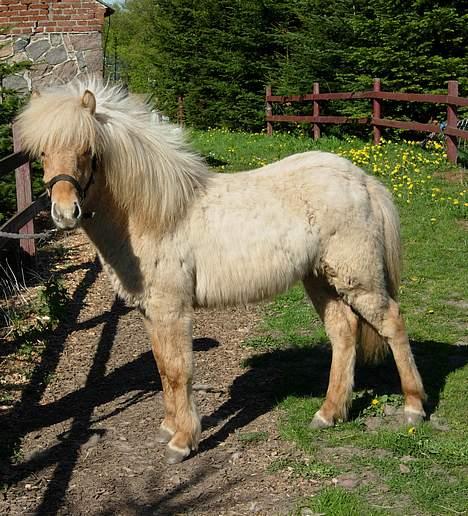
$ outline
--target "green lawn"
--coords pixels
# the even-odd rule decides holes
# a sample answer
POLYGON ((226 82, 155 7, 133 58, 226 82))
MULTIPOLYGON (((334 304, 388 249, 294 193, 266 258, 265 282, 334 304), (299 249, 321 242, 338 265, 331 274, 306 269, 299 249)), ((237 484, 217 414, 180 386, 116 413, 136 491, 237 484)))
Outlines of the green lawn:
POLYGON ((280 134, 271 137, 214 130, 191 133, 195 145, 219 171, 230 172, 254 168, 296 152, 315 149, 337 152, 379 177, 393 193, 401 215, 404 250, 404 270, 400 292, 401 303, 413 348, 429 397, 428 411, 432 418, 417 429, 390 426, 391 417, 383 415, 383 407, 402 407, 397 375, 391 357, 378 367, 358 367, 351 420, 332 429, 319 431, 310 430, 307 425, 322 401, 326 388, 330 356, 326 337, 320 322, 308 303, 299 285, 266 306, 257 337, 246 343, 257 351, 245 367, 281 367, 284 379, 275 386, 275 396, 281 416, 281 434, 286 439, 294 441, 303 452, 303 461, 277 461, 271 464, 272 475, 279 469, 287 467, 300 477, 323 479, 324 488, 313 497, 302 501, 296 510, 299 515, 305 506, 316 513, 329 515, 400 514, 465 514, 468 508, 468 373, 467 218, 466 180, 445 161, 442 147, 436 144, 429 152, 412 143, 385 143, 377 148, 358 140, 323 139, 316 143, 305 137, 280 134), (356 478, 351 488, 343 486, 339 480, 351 474, 356 478))

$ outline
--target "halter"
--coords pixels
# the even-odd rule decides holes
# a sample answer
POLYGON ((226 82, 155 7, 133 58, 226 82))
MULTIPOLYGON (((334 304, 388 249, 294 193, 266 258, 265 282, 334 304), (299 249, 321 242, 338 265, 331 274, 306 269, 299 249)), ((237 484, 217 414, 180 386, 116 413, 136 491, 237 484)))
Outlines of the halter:
MULTIPOLYGON (((94 174, 96 170, 97 164, 97 160, 96 156, 93 156, 92 161, 92 169, 91 174, 84 188, 80 184, 75 177, 68 174, 59 174, 55 176, 49 181, 45 185, 50 197, 51 195, 53 186, 57 183, 61 181, 65 181, 71 183, 76 190, 78 194, 80 202, 84 200, 89 189, 91 185, 94 181, 94 174)), ((92 212, 87 212, 83 214, 83 218, 90 218, 95 214, 92 212)))

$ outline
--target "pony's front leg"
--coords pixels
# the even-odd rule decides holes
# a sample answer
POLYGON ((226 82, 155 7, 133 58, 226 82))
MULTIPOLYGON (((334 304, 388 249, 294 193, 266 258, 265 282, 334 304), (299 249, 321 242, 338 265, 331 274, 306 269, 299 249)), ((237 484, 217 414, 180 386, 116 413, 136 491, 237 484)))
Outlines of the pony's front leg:
POLYGON ((152 319, 151 337, 153 351, 161 378, 163 389, 165 416, 159 431, 159 440, 167 443, 166 458, 168 463, 173 464, 180 462, 189 455, 191 451, 197 449, 200 437, 201 429, 200 421, 192 394, 192 384, 193 370, 191 321, 189 317, 181 317, 175 318, 172 314, 162 318, 159 313, 157 318, 152 319))

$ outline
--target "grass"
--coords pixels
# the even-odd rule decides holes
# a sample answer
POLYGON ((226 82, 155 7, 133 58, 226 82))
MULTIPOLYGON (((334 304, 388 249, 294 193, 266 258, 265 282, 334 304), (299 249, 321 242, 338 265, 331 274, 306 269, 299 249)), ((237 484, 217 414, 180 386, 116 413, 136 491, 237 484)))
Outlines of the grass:
POLYGON ((300 504, 300 509, 294 513, 298 515, 305 514, 310 514, 330 516, 379 516, 387 513, 374 507, 365 502, 361 496, 338 487, 327 487, 317 495, 307 500, 300 504), (309 508, 312 512, 307 513, 303 512, 305 508, 309 508))
POLYGON ((362 476, 362 482, 350 491, 328 484, 313 497, 300 503, 297 514, 304 508, 325 515, 398 514, 437 515, 466 513, 468 505, 468 442, 466 438, 468 427, 468 399, 467 275, 467 217, 468 209, 466 179, 445 160, 444 149, 437 143, 427 151, 410 142, 386 142, 378 148, 356 139, 324 139, 314 142, 306 137, 278 134, 271 137, 216 130, 192 135, 195 144, 222 173, 258 167, 296 152, 317 149, 337 152, 381 179, 393 194, 400 211, 404 249, 404 270, 400 292, 401 303, 413 349, 430 399, 429 412, 446 426, 438 426, 428 421, 418 428, 394 428, 381 423, 371 432, 365 424, 370 421, 388 421, 383 408, 389 405, 397 407, 402 404, 396 371, 390 358, 380 367, 359 369, 351 420, 320 432, 309 430, 308 424, 323 400, 326 389, 330 356, 325 344, 327 339, 319 319, 311 309, 301 286, 295 287, 266 306, 257 337, 247 342, 257 353, 246 363, 248 367, 280 367, 286 380, 275 385, 274 395, 282 415, 281 436, 293 442, 302 450, 304 461, 274 461, 270 470, 287 469, 304 478, 327 478, 351 471, 362 476), (344 458, 338 453, 323 457, 323 450, 343 448, 354 452, 344 458))

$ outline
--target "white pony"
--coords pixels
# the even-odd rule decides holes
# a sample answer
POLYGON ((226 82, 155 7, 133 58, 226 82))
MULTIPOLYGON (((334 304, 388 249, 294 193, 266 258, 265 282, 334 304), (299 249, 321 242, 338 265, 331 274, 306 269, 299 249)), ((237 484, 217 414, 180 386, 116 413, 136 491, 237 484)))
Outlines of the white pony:
POLYGON ((34 156, 42 156, 45 182, 51 197, 51 214, 57 227, 69 229, 80 226, 94 245, 118 295, 141 310, 147 325, 164 390, 165 417, 159 429, 159 439, 167 444, 167 462, 176 464, 198 448, 201 426, 192 394, 192 317, 195 306, 216 306, 257 301, 284 291, 300 279, 324 323, 333 348, 329 385, 325 401, 312 420, 312 427, 327 427, 346 417, 351 398, 356 353, 359 348, 366 359, 375 359, 388 344, 394 356, 401 379, 407 421, 413 425, 423 418, 424 389, 413 359, 397 300, 400 264, 399 222, 397 212, 385 187, 345 159, 329 153, 309 152, 292 156, 257 170, 234 174, 211 174, 202 159, 187 148, 179 134, 166 126, 151 124, 151 112, 117 87, 79 82, 35 95, 17 119, 24 148, 34 156))

